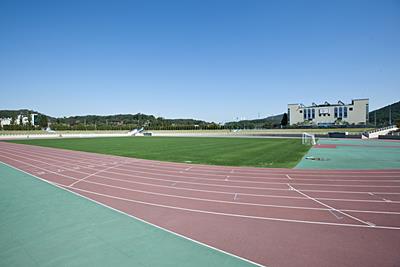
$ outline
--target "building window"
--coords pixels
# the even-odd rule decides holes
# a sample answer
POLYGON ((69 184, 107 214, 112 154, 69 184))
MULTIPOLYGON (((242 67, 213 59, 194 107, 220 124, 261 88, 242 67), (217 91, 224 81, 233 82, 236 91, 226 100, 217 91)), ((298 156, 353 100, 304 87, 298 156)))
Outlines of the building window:
POLYGON ((307 111, 305 108, 304 111, 303 118, 306 119, 307 117, 307 111))
POLYGON ((370 105, 366 104, 366 122, 370 121, 369 120, 369 106, 370 105))
POLYGON ((336 106, 334 109, 334 117, 337 118, 338 116, 338 111, 336 106))
POLYGON ((315 119, 315 109, 312 109, 312 119, 315 119))
POLYGON ((343 117, 343 112, 342 107, 337 108, 339 109, 339 110, 338 114, 339 112, 338 117, 341 118, 343 117))
POLYGON ((347 118, 347 114, 348 116, 347 111, 347 107, 342 108, 344 109, 343 112, 343 117, 346 118, 347 118))
POLYGON ((349 111, 353 111, 353 107, 349 107, 349 111))

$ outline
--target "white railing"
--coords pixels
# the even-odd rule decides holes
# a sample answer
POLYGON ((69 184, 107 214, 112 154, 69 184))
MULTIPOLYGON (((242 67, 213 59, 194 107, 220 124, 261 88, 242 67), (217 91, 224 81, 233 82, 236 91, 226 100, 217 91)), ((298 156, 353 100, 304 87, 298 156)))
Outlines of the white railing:
POLYGON ((365 139, 378 138, 380 134, 381 135, 386 135, 391 132, 394 131, 398 130, 398 128, 396 125, 392 125, 390 126, 389 126, 372 130, 367 132, 365 132, 362 134, 362 138, 365 139))

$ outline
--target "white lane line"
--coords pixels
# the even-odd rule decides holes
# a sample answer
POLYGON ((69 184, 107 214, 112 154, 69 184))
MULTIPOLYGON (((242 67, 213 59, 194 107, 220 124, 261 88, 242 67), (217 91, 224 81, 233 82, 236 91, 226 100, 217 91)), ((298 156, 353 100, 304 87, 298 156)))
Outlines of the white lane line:
MULTIPOLYGON (((205 199, 193 197, 188 197, 177 195, 159 193, 147 191, 133 189, 122 187, 91 181, 84 181, 87 183, 95 184, 97 185, 120 189, 129 191, 142 193, 156 195, 171 197, 186 199, 196 200, 203 201, 220 203, 235 204, 244 205, 257 206, 277 208, 301 209, 308 210, 312 210, 329 211, 329 209, 319 208, 292 206, 277 205, 265 204, 260 204, 248 202, 235 202, 219 200, 209 199, 205 199)), ((389 214, 393 214, 400 215, 400 212, 394 212, 376 211, 354 210, 343 210, 341 211, 355 212, 368 213, 389 214)), ((75 180, 79 180, 79 179, 66 175, 61 174, 39 167, 36 168, 45 170, 60 176, 75 180)), ((13 160, 22 163, 25 165, 36 166, 34 165, 17 160, 13 160)), ((120 180, 118 179, 108 178, 111 180, 120 180)), ((64 186, 68 187, 67 185, 64 186)))
POLYGON ((326 207, 334 211, 342 214, 357 221, 370 226, 375 226, 370 223, 371 222, 367 222, 349 214, 339 210, 324 203, 304 193, 299 190, 288 184, 293 190, 306 197, 320 204, 321 205, 326 207))
POLYGON ((234 200, 237 200, 238 194, 239 193, 235 193, 234 198, 234 200))
POLYGON ((372 196, 374 196, 374 193, 370 192, 368 194, 372 196))
MULTIPOLYGON (((387 174, 388 172, 383 171, 379 171, 373 170, 375 171, 347 171, 343 173, 335 174, 330 173, 322 174, 324 176, 337 176, 341 177, 345 176, 354 177, 358 177, 361 175, 353 176, 348 174, 351 173, 359 173, 363 174, 367 173, 376 174, 381 174, 379 173, 387 174)), ((278 175, 283 173, 280 170, 276 171, 268 170, 268 174, 263 171, 262 170, 261 174, 274 175, 278 175)), ((321 174, 306 173, 297 171, 296 173, 299 175, 306 176, 321 176, 321 174)), ((132 159, 132 162, 139 163, 147 164, 153 161, 144 160, 132 159)), ((175 166, 181 166, 179 165, 168 163, 164 163, 163 169, 164 168, 179 168, 177 167, 172 167, 175 166)), ((211 172, 215 172, 214 168, 207 167, 206 171, 201 169, 198 171, 211 172)), ((49 154, 49 150, 53 151, 55 151, 48 148, 41 148, 40 154, 41 152, 42 154, 45 149, 49 154)), ((395 174, 392 176, 384 176, 387 177, 393 177, 397 178, 399 176, 394 172, 389 172, 389 174, 395 174)), ((92 154, 90 153, 76 152, 76 153, 88 155, 92 156, 92 154)), ((246 172, 241 172, 238 174, 243 173, 241 174, 246 175, 246 172)), ((255 172, 252 173, 261 173, 257 171, 255 172)), ((110 157, 104 157, 108 159, 110 157)), ((363 180, 357 180, 360 181, 365 181, 363 180)), ((266 178, 264 177, 259 177, 262 178, 266 178)), ((382 180, 378 180, 376 181, 380 181, 382 180)), ((400 183, 400 180, 395 180, 399 181, 400 183)), ((13 148, 15 149, 14 145, 13 148)), ((224 171, 226 170, 221 170, 224 171)))
POLYGON ((287 173, 286 176, 288 179, 292 180, 292 179, 287 173))
MULTIPOLYGON (((266 188, 235 186, 229 185, 225 185, 202 183, 193 182, 177 181, 184 184, 198 185, 205 186, 224 187, 229 188, 250 189, 254 189, 258 190, 262 189, 274 191, 286 191, 291 189, 277 188, 266 188)), ((123 173, 115 172, 108 171, 108 173, 137 178, 141 179, 172 182, 177 182, 176 180, 172 180, 153 178, 142 176, 123 173)), ((304 192, 332 193, 360 194, 364 194, 367 192, 351 191, 344 191, 322 190, 301 190, 304 192)), ((381 200, 362 200, 346 199, 324 198, 317 198, 323 200, 345 201, 360 202, 384 202, 381 200)), ((12 153, 12 155, 17 157, 31 160, 46 164, 52 166, 59 166, 42 161, 26 157, 16 155, 12 153)), ((378 194, 383 194, 396 195, 400 194, 400 193, 388 192, 375 192, 378 194)), ((260 196, 277 197, 272 195, 250 194, 245 194, 244 195, 256 196, 260 196)), ((106 176, 98 175, 99 177, 107 179, 114 179, 106 176)), ((16 159, 8 157, 3 154, 2 156, 12 160, 16 159)), ((75 172, 85 174, 89 174, 81 171, 75 171, 75 172)), ((213 191, 203 190, 209 192, 225 192, 223 191, 213 191)), ((123 180, 125 179, 118 179, 127 182, 132 182, 134 181, 123 180)), ((140 183, 145 184, 156 186, 157 185, 146 183, 140 183)), ((179 188, 186 191, 190 189, 184 188, 179 188)), ((399 201, 393 201, 393 203, 398 203, 399 201)), ((25 163, 23 160, 19 162, 25 163)), ((286 196, 286 199, 291 197, 286 196)), ((134 182, 135 184, 140 182, 134 182)), ((201 191, 200 189, 195 191, 201 191)), ((280 196, 284 198, 285 196, 280 196)))
MULTIPOLYGON (((234 202, 221 200, 209 199, 205 199, 193 197, 187 197, 178 195, 158 193, 154 192, 134 189, 106 184, 92 181, 86 181, 84 182, 98 185, 134 192, 149 194, 170 197, 195 200, 211 202, 233 204, 244 205, 257 206, 277 208, 299 209, 308 210, 312 210, 329 211, 329 209, 321 208, 317 208, 297 206, 274 205, 268 204, 260 204, 248 202, 234 202)), ((392 214, 400 215, 400 212, 371 211, 359 210, 343 210, 341 211, 364 213, 392 214)), ((60 176, 75 180, 79 180, 78 179, 70 176, 61 174, 39 167, 36 168, 45 170, 60 176)), ((20 162, 26 165, 34 166, 34 165, 17 160, 14 160, 20 162)), ((108 178, 111 180, 120 180, 118 179, 108 178)), ((300 199, 306 199, 305 197, 300 199)), ((170 188, 172 187, 167 187, 170 188)), ((244 195, 246 194, 241 194, 244 195)))
POLYGON ((190 168, 186 168, 185 171, 188 171, 194 167, 188 167, 190 168))
POLYGON ((68 187, 72 187, 78 183, 83 181, 102 172, 104 172, 115 167, 123 165, 124 164, 118 164, 120 165, 111 166, 106 168, 102 170, 100 170, 96 172, 86 176, 74 182, 69 185, 68 186, 68 187))
MULTIPOLYGON (((166 205, 135 200, 100 193, 86 190, 79 188, 71 188, 71 190, 75 190, 106 197, 125 201, 130 202, 153 206, 166 208, 186 211, 193 212, 208 214, 219 215, 224 216, 244 218, 264 220, 289 222, 311 224, 327 225, 336 226, 343 226, 365 228, 369 228, 373 224, 365 222, 365 225, 357 224, 350 224, 334 223, 318 221, 297 220, 293 219, 286 219, 271 217, 266 217, 247 215, 236 214, 210 211, 193 209, 166 205)), ((377 226, 373 229, 383 229, 400 230, 400 227, 384 226, 377 226)))
MULTIPOLYGON (((353 170, 339 171, 322 173, 317 173, 301 170, 290 170, 294 174, 301 176, 315 176, 344 177, 342 176, 351 177, 360 177, 363 175, 368 174, 379 175, 380 178, 385 177, 389 177, 398 178, 400 173, 400 169, 388 171, 382 170, 358 170, 360 171, 353 170), (391 175, 380 175, 382 174, 393 174, 391 175), (355 174, 357 175, 350 175, 355 174)), ((244 168, 238 172, 238 174, 247 176, 252 174, 271 175, 281 175, 289 170, 270 169, 263 169, 259 168, 255 170, 244 168)), ((80 155, 91 156, 84 159, 98 162, 98 157, 100 156, 104 159, 114 159, 118 156, 94 155, 92 153, 79 151, 72 151, 68 155, 62 156, 71 160, 76 159, 76 155, 71 155, 72 152, 80 155)), ((198 171, 209 172, 224 172, 229 171, 222 166, 212 167, 214 166, 208 166, 204 169, 202 165, 199 165, 198 171)), ((35 151, 40 154, 46 153, 46 154, 54 156, 54 153, 59 153, 58 149, 51 148, 35 147, 35 151)), ((175 170, 183 165, 183 164, 167 162, 157 162, 162 168, 175 170)), ((154 161, 148 160, 132 158, 129 162, 146 165, 154 161)), ((26 145, 12 144, 12 149, 16 149, 15 147, 26 147, 26 145)), ((10 149, 11 144, 7 144, 7 148, 10 149)), ((267 177, 258 177, 262 179, 267 177)), ((17 149, 17 151, 21 151, 23 150, 17 149)), ((375 180, 379 182, 383 180, 375 180)), ((31 151, 34 148, 30 147, 31 151)))
POLYGON ((170 185, 173 186, 174 186, 178 183, 175 182, 170 185))
MULTIPOLYGON (((284 191, 288 190, 290 189, 267 188, 245 187, 225 185, 212 184, 191 182, 185 182, 179 181, 180 183, 187 184, 206 186, 223 187, 229 188, 250 189, 265 189, 275 191, 273 190, 284 191)), ((151 180, 161 181, 176 182, 176 180, 169 180, 153 178, 142 176, 126 174, 123 174, 115 172, 107 172, 111 174, 115 174, 142 179, 151 180)), ((360 200, 346 199, 324 198, 317 198, 320 200, 348 201, 357 202, 385 202, 382 200, 360 200)), ((326 192, 333 193, 351 193, 364 194, 367 192, 342 191, 315 190, 301 190, 304 192, 319 192, 328 193, 326 192)), ((115 180, 120 180, 126 182, 158 186, 153 184, 136 182, 123 179, 110 178, 106 176, 98 175, 98 177, 115 180)), ((18 157, 32 160, 52 166, 59 166, 42 161, 33 159, 26 157, 20 156, 16 156, 18 157)), ((257 196, 266 197, 264 196, 271 197, 278 197, 273 195, 249 194, 243 193, 243 195, 257 196)), ((225 191, 217 191, 203 190, 204 192, 217 192, 221 193, 225 191)), ((9 159, 18 161, 16 159, 8 157, 3 154, 2 156, 9 159)), ((400 194, 400 193, 389 193, 381 192, 378 194, 400 194)), ((75 171, 75 172, 85 174, 89 174, 81 171, 75 171)), ((184 190, 189 190, 191 189, 185 188, 178 188, 184 190)), ((295 198, 293 197, 286 196, 286 198, 295 198)), ((191 190, 198 191, 203 191, 196 189, 191 190)), ((398 203, 399 201, 393 201, 393 203, 398 203)), ((23 161, 19 161, 19 162, 26 163, 23 161)), ((285 196, 280 197, 285 199, 285 196)))
MULTIPOLYGON (((308 184, 304 183, 298 183, 295 185, 323 186, 327 187, 331 186, 348 187, 396 187, 400 187, 400 186, 388 186, 382 185, 384 186, 370 185, 334 185, 315 183, 308 184)), ((273 184, 282 184, 285 182, 267 182, 251 181, 243 180, 237 181, 239 180, 234 180, 233 183, 252 183, 273 184)), ((156 175, 160 176, 162 174, 156 173, 154 171, 154 169, 144 168, 152 171, 154 172, 149 172, 129 169, 123 169, 123 171, 129 171, 137 173, 149 174, 156 175)), ((189 178, 206 180, 217 181, 221 181, 221 179, 205 178, 201 178, 194 176, 186 177, 189 178)), ((175 177, 175 175, 167 174, 163 173, 163 177, 167 176, 171 177, 175 177)), ((26 154, 26 153, 18 151, 20 152, 18 153, 26 154)), ((60 160, 52 159, 55 161, 59 161, 60 160)), ((37 157, 42 158, 41 156, 37 156, 37 157)), ((137 168, 142 168, 143 170, 143 167, 139 167, 137 168)), ((180 171, 181 174, 184 171, 180 171)), ((122 169, 118 169, 116 170, 120 170, 122 169)), ((192 175, 194 174, 196 173, 192 173, 192 175)), ((46 159, 49 157, 44 158, 46 159)), ((276 179, 278 178, 273 178, 276 179)))
MULTIPOLYGON (((12 168, 27 174, 56 187, 60 189, 71 193, 77 196, 85 199, 107 208, 134 219, 167 232, 179 237, 183 238, 187 240, 219 252, 233 257, 244 261, 260 267, 267 267, 265 266, 250 260, 231 253, 212 246, 206 244, 202 242, 180 234, 168 229, 162 227, 147 221, 139 218, 127 213, 107 205, 101 202, 95 200, 73 191, 72 189, 69 189, 63 185, 56 183, 51 182, 29 173, 15 167, 6 163, 2 162, 4 164, 12 168)), ((77 188, 72 188, 75 190, 80 190, 77 188)))
MULTIPOLYGON (((362 187, 367 188, 371 187, 376 188, 391 188, 396 187, 400 188, 400 185, 341 185, 343 184, 335 185, 331 184, 299 183, 294 183, 294 185, 304 186, 335 187, 362 187)), ((238 180, 229 180, 233 183, 237 183, 264 184, 274 184, 281 185, 286 183, 284 182, 262 182, 258 181, 238 180)), ((165 177, 171 177, 176 178, 176 175, 166 174, 161 174, 157 172, 148 172, 136 170, 130 170, 124 169, 121 171, 129 171, 135 173, 139 173, 148 174, 165 177)), ((201 178, 194 176, 186 176, 186 178, 210 181, 221 181, 221 179, 207 178, 201 178)), ((112 172, 113 173, 123 175, 127 175, 126 173, 112 172)), ((65 163, 63 162, 65 161, 53 159, 51 160, 65 163)), ((40 158, 49 159, 47 157, 37 156, 36 157, 40 158)), ((29 153, 18 152, 22 154, 31 155, 29 153)), ((326 190, 322 190, 319 192, 329 192, 326 190)), ((248 188, 260 188, 258 187, 246 187, 248 188)), ((164 180, 159 178, 151 178, 155 179, 164 180)), ((270 189, 265 187, 262 189, 270 189)), ((184 173, 182 170, 180 173, 184 173)), ((340 191, 334 191, 337 192, 342 192, 340 191)), ((305 191, 307 190, 302 190, 305 191)))
POLYGON ((382 198, 383 201, 388 202, 392 202, 392 201, 388 199, 382 198))

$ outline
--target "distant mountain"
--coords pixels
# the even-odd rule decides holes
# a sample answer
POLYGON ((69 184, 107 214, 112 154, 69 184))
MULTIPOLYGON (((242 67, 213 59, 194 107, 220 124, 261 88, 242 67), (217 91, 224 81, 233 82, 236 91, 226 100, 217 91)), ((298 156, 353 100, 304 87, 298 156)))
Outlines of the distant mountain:
POLYGON ((400 101, 394 103, 378 109, 370 112, 369 115, 369 120, 370 124, 375 125, 375 114, 376 116, 376 125, 379 126, 385 126, 389 125, 389 115, 391 112, 391 116, 392 124, 394 124, 400 122, 400 101))
POLYGON ((259 128, 271 128, 279 126, 281 122, 283 115, 284 114, 279 114, 277 115, 271 116, 264 118, 260 119, 248 120, 234 121, 225 123, 225 127, 230 128, 246 128, 250 129, 259 128))
POLYGON ((93 125, 127 125, 150 126, 159 126, 168 125, 172 126, 177 125, 206 125, 211 123, 204 121, 200 120, 188 119, 167 119, 160 117, 156 117, 152 115, 138 113, 136 114, 125 114, 109 115, 101 116, 97 115, 75 116, 60 118, 56 118, 52 123, 74 125, 78 124, 93 125))

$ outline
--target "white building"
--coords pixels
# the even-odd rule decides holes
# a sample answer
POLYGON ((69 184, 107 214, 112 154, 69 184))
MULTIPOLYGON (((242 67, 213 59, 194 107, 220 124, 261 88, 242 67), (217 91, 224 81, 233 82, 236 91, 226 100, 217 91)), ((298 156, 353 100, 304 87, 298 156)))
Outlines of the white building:
POLYGON ((318 105, 314 103, 310 106, 305 106, 301 104, 288 104, 288 117, 290 126, 298 124, 303 125, 308 125, 325 126, 337 124, 343 124, 345 123, 357 125, 365 125, 369 119, 369 99, 354 99, 350 104, 346 104, 340 101, 336 104, 331 104, 327 102, 323 104, 318 105))
MULTIPOLYGON (((20 125, 22 121, 22 125, 25 125, 29 123, 29 119, 28 116, 25 116, 21 114, 17 116, 14 122, 15 125, 20 125)), ((12 119, 13 118, 0 118, 0 123, 2 128, 5 125, 11 125, 12 119)), ((37 125, 37 118, 38 114, 30 114, 31 118, 31 122, 30 120, 31 125, 37 125)))
POLYGON ((3 127, 5 125, 11 125, 12 118, 0 118, 0 126, 3 127))

